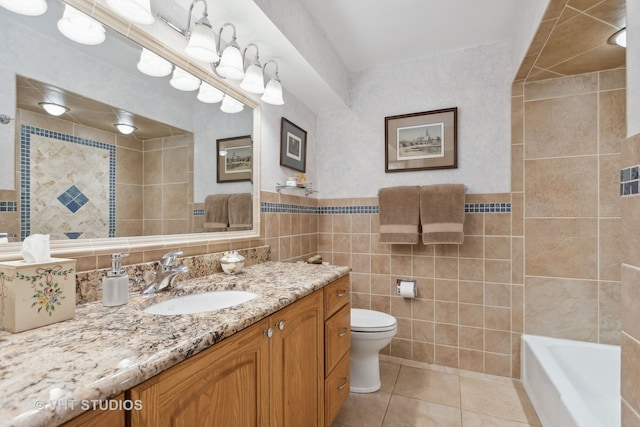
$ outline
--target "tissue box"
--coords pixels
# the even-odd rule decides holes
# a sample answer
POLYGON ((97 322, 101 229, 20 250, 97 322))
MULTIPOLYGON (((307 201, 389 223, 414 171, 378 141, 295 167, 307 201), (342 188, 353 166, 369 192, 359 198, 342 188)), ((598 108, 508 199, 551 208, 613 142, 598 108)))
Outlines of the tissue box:
POLYGON ((39 327, 73 318, 75 314, 76 261, 71 259, 53 258, 48 262, 30 264, 23 261, 0 262, 0 329, 12 332, 18 332, 39 327))

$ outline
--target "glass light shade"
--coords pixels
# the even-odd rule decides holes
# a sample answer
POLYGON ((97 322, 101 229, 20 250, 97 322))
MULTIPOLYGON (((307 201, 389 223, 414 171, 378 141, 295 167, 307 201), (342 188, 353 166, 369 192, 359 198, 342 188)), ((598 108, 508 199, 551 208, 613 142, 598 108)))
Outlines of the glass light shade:
POLYGON ((626 48, 626 28, 623 28, 615 33, 609 38, 608 42, 611 44, 615 44, 622 47, 626 48))
POLYGON ((282 91, 282 87, 280 81, 274 78, 267 83, 265 91, 261 98, 263 102, 274 105, 282 105, 284 104, 282 91))
POLYGON ((247 69, 243 80, 240 85, 240 87, 247 91, 252 93, 261 94, 265 92, 263 72, 262 68, 255 64, 251 64, 247 69))
POLYGON ((47 9, 47 5, 46 0, 0 0, 0 5, 10 11, 16 13, 29 16, 37 16, 41 15, 45 13, 47 9))
POLYGON ((200 80, 191 74, 180 68, 176 66, 174 69, 172 77, 170 81, 170 85, 176 89, 183 91, 192 91, 198 89, 200 86, 200 80))
POLYGON ((219 65, 216 68, 217 73, 222 77, 234 80, 241 80, 244 78, 243 59, 239 48, 235 45, 230 44, 225 49, 222 54, 219 65))
POLYGON ((106 0, 107 5, 110 9, 133 23, 148 25, 153 24, 155 20, 150 8, 150 0, 106 0))
POLYGON ((225 94, 221 106, 221 110, 226 113, 237 113, 242 111, 244 107, 242 103, 231 97, 225 94))
POLYGON ((153 77, 163 77, 169 75, 173 69, 173 65, 168 61, 153 52, 143 47, 137 67, 140 72, 153 77))
POLYGON ((194 27, 193 31, 191 32, 188 44, 185 49, 185 54, 194 59, 204 61, 210 63, 219 61, 219 56, 216 51, 215 34, 212 28, 202 23, 197 22, 194 27))
POLYGON ((105 41, 105 28, 98 22, 87 15, 66 4, 62 18, 58 21, 57 26, 60 32, 69 39, 78 43, 88 45, 97 45, 105 41))
POLYGON ((69 109, 69 108, 65 106, 54 103, 44 102, 40 102, 39 105, 41 105, 48 114, 55 116, 60 116, 70 110, 69 109))
POLYGON ((218 89, 205 82, 202 82, 197 97, 198 100, 205 103, 216 103, 221 102, 224 96, 224 93, 218 89))
POLYGON ((122 123, 118 123, 114 125, 120 133, 125 134, 123 135, 128 135, 134 132, 134 131, 138 128, 134 126, 129 124, 122 123))

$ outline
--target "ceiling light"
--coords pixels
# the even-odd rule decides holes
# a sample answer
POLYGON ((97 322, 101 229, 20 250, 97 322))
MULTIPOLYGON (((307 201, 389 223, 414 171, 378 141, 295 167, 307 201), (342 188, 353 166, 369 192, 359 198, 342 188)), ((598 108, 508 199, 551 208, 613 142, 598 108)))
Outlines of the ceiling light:
POLYGON ((217 103, 223 100, 224 94, 222 91, 216 88, 205 82, 202 82, 197 97, 198 100, 205 103, 217 103))
POLYGON ((220 42, 222 32, 224 28, 229 27, 233 28, 233 33, 231 41, 227 45, 223 52, 219 63, 215 66, 215 70, 221 77, 236 80, 242 80, 244 77, 244 71, 243 58, 236 40, 236 30, 234 25, 230 23, 226 23, 219 29, 218 40, 218 45, 220 42))
POLYGON ((626 48, 626 27, 625 27, 615 33, 608 39, 608 43, 617 45, 626 48))
POLYGON ((134 131, 138 128, 134 126, 129 124, 121 123, 116 123, 114 125, 120 133, 125 134, 123 135, 128 135, 134 132, 134 131))
POLYGON ((59 104, 48 102, 40 102, 39 105, 41 105, 48 114, 55 116, 60 116, 70 110, 69 109, 69 108, 65 106, 59 104))
POLYGON ((169 75, 174 67, 170 62, 151 51, 143 47, 140 57, 140 59, 137 65, 138 70, 147 75, 154 77, 163 77, 169 75))
POLYGON ((45 13, 47 9, 47 5, 46 0, 0 0, 0 5, 10 11, 16 13, 29 16, 37 16, 41 15, 45 13))
POLYGON ((222 101, 221 107, 221 111, 228 113, 237 113, 243 111, 244 105, 240 102, 230 96, 225 94, 222 101))
POLYGON ((170 85, 175 88, 182 91, 192 91, 198 89, 200 86, 200 80, 191 74, 180 68, 176 66, 174 69, 172 77, 170 81, 170 85))
POLYGON ((246 52, 249 47, 253 46, 256 50, 255 63, 250 64, 245 71, 245 76, 243 80, 240 84, 240 87, 247 91, 252 93, 261 94, 265 92, 263 70, 259 60, 259 51, 258 46, 251 42, 245 49, 243 53, 243 59, 246 55, 246 52))
POLYGON ((274 77, 270 79, 266 86, 264 93, 261 98, 263 102, 274 105, 283 105, 284 103, 281 83, 279 79, 278 72, 278 66, 275 61, 271 60, 265 64, 264 68, 266 68, 269 63, 274 63, 276 66, 276 71, 274 77))
POLYGON ((58 21, 57 26, 60 32, 69 39, 78 43, 88 45, 97 45, 101 43, 105 40, 105 29, 101 24, 87 15, 66 4, 62 18, 58 21))
POLYGON ((181 28, 162 15, 158 15, 159 19, 164 22, 171 28, 179 33, 189 41, 184 50, 186 55, 194 59, 209 62, 215 62, 219 60, 219 56, 216 47, 215 33, 208 19, 207 4, 205 0, 193 0, 190 6, 187 18, 187 25, 185 29, 181 28), (204 10, 201 18, 195 22, 193 30, 191 32, 191 20, 194 6, 198 2, 204 3, 204 10))
POLYGON ((119 15, 134 23, 146 25, 150 25, 154 23, 155 20, 150 8, 150 0, 106 0, 107 6, 119 15))

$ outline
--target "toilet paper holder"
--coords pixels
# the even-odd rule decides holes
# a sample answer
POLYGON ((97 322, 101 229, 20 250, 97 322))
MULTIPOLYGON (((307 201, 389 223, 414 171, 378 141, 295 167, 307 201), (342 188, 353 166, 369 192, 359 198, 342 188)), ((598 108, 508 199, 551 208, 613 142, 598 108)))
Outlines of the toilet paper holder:
POLYGON ((400 296, 412 298, 417 296, 417 287, 415 279, 403 279, 401 278, 396 280, 396 291, 397 295, 402 295, 400 296), (408 290, 410 290, 410 295, 406 295, 408 290))

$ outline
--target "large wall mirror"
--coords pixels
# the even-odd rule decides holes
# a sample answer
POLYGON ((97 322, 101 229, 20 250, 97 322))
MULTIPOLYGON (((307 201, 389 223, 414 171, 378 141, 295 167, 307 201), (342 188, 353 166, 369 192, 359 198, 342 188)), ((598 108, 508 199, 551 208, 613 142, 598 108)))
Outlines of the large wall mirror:
MULTIPOLYGON (((0 206, 8 206, 5 212, 0 212, 0 237, 7 232, 10 244, 0 243, 0 258, 10 258, 25 237, 33 233, 50 234, 53 248, 82 254, 84 248, 124 246, 128 249, 170 241, 179 244, 252 237, 259 234, 259 155, 259 105, 228 88, 228 93, 245 102, 232 113, 222 112, 220 103, 199 102, 198 91, 177 90, 169 84, 172 76, 154 77, 141 73, 137 68, 145 38, 135 42, 106 27, 106 41, 100 45, 90 46, 75 43, 61 35, 55 27, 65 8, 63 2, 51 1, 45 14, 38 17, 21 16, 0 8, 0 24, 4 36, 0 65, 0 93, 15 101, 11 111, 6 111, 7 103, 0 103, 1 112, 16 119, 0 128, 0 148, 3 156, 11 154, 14 160, 10 168, 5 161, 0 169, 0 206), (51 116, 42 108, 43 101, 63 105, 69 109, 59 116, 51 116), (225 162, 226 152, 217 148, 221 141, 233 141, 243 142, 230 146, 229 153, 242 153, 242 158, 231 157, 225 162), (134 125, 134 132, 126 136, 116 128, 116 124, 134 125), (220 181, 219 165, 230 165, 224 176, 232 178, 220 181), (13 138, 4 138, 8 126, 14 128, 13 138), (232 179, 238 168, 242 179, 232 179)), ((196 67, 192 73, 205 80, 209 77, 196 67)), ((156 42, 146 47, 164 56, 156 42)), ((175 62, 175 52, 165 55, 175 62)), ((109 16, 116 22, 121 18, 109 16)))

